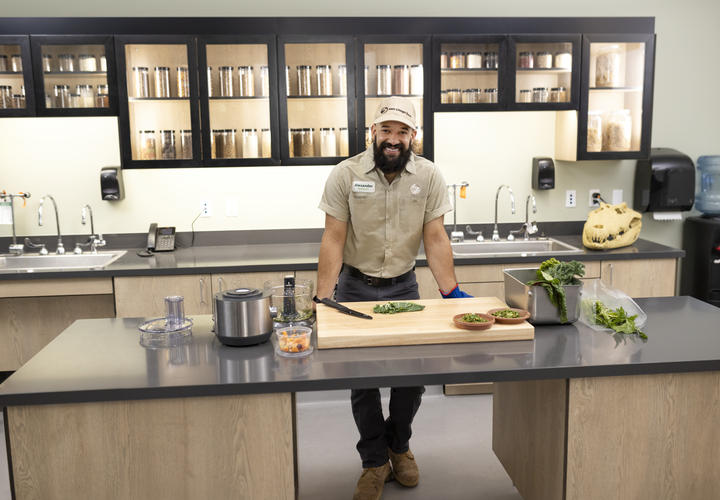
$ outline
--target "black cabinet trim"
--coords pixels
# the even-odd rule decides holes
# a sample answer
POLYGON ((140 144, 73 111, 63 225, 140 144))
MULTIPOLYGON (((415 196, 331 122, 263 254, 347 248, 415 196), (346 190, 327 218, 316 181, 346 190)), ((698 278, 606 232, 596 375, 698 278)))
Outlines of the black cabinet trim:
POLYGON ((23 68, 22 74, 25 90, 26 104, 25 109, 17 109, 13 108, 5 109, 0 109, 0 117, 24 117, 35 116, 37 107, 35 98, 33 72, 30 42, 29 35, 0 35, 0 45, 19 45, 23 68))

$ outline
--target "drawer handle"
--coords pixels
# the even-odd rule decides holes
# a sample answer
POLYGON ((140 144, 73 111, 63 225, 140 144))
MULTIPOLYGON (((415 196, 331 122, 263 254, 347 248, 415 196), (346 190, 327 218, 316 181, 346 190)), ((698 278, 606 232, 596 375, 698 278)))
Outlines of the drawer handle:
POLYGON ((224 288, 224 283, 222 278, 220 277, 219 276, 217 280, 218 286, 218 292, 222 292, 224 288))
POLYGON ((201 277, 199 280, 200 290, 200 303, 202 304, 206 304, 205 298, 204 294, 205 282, 204 278, 201 277))

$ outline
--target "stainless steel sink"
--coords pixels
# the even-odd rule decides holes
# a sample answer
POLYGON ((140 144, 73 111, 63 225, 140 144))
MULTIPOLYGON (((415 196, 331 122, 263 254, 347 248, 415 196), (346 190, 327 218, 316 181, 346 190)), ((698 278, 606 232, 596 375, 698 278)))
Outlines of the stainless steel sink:
POLYGON ((526 256, 583 253, 582 249, 573 246, 552 238, 545 239, 516 240, 512 241, 468 241, 451 243, 452 250, 454 256, 461 257, 498 256, 526 256))
POLYGON ((0 255, 0 272, 7 271, 20 271, 31 272, 35 270, 92 269, 103 268, 123 256, 127 252, 124 250, 117 251, 110 251, 93 254, 83 254, 45 255, 35 254, 13 255, 0 255))

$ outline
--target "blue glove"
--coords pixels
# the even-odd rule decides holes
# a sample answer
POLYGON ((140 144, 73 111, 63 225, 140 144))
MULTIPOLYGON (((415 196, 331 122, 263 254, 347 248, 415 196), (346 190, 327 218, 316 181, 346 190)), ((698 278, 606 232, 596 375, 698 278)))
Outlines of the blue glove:
POLYGON ((440 292, 443 298, 447 299, 448 298, 469 298, 474 296, 470 295, 463 291, 459 289, 459 285, 456 284, 456 285, 451 291, 446 294, 444 293, 440 290, 440 292))

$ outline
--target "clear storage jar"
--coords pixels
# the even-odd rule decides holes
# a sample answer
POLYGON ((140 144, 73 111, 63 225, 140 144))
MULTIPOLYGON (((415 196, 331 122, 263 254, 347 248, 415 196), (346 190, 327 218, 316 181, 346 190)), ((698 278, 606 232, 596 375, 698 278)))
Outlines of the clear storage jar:
POLYGON ((223 132, 223 158, 236 158, 239 156, 237 150, 237 129, 225 129, 223 132))
POLYGON ((43 72, 52 72, 54 67, 53 60, 53 56, 49 54, 43 54, 42 59, 42 64, 43 72))
POLYGON ((369 82, 369 69, 367 65, 365 65, 364 68, 364 80, 365 96, 370 95, 369 82))
POLYGON ((260 157, 259 150, 259 143, 258 138, 257 129, 253 128, 249 128, 245 129, 242 129, 242 158, 256 158, 260 157))
POLYGON ((457 88, 452 88, 454 89, 449 89, 447 90, 448 98, 449 103, 453 104, 457 104, 462 103, 462 95, 461 90, 457 88))
POLYGON ((624 109, 608 112, 605 118, 605 122, 603 128, 603 150, 608 151, 629 151, 631 146, 632 122, 632 118, 630 114, 630 110, 624 109))
POLYGON ((76 92, 80 97, 80 107, 86 108, 90 108, 94 107, 95 101, 94 94, 94 90, 92 85, 84 84, 78 84, 76 87, 76 92))
POLYGON ((86 72, 97 72, 97 61, 94 55, 86 54, 79 54, 78 57, 78 65, 79 71, 86 72))
POLYGON ((4 109, 8 109, 13 107, 12 87, 9 85, 0 85, 0 108, 4 109))
POLYGON ((186 98, 190 97, 189 74, 187 66, 176 67, 177 97, 182 98, 186 98))
POLYGON ((465 53, 457 51, 450 54, 450 69, 461 69, 465 68, 465 53))
POLYGON ((269 97, 269 67, 266 65, 262 65, 260 68, 260 96, 265 97, 269 97))
POLYGON ((70 90, 69 85, 62 84, 58 84, 53 86, 53 99, 55 108, 67 108, 71 106, 70 99, 70 90))
POLYGON ((149 71, 147 67, 132 67, 134 87, 135 98, 145 98, 149 97, 149 71))
POLYGON ((366 149, 371 147, 373 142, 373 138, 372 135, 371 130, 369 127, 365 127, 365 147, 366 149))
POLYGON ((161 159, 166 160, 172 160, 176 159, 176 153, 175 134, 174 130, 159 130, 160 138, 160 145, 161 159))
POLYGON ((312 67, 308 65, 298 65, 297 68, 298 92, 298 96, 312 96, 312 79, 311 75, 312 67))
POLYGON ((395 65, 393 68, 393 80, 392 91, 393 95, 406 95, 410 94, 410 65, 395 65))
POLYGON ((338 155, 339 156, 345 157, 349 155, 349 136, 347 127, 341 127, 339 130, 338 155))
POLYGON ((213 78, 212 76, 213 72, 212 67, 207 67, 207 80, 208 96, 212 98, 215 94, 216 95, 214 90, 213 87, 213 78))
POLYGON ((392 91, 392 70, 390 65, 376 65, 377 77, 377 95, 391 95, 392 91))
POLYGON ((553 60, 553 67, 559 69, 572 69, 572 57, 571 53, 567 52, 555 52, 553 60))
POLYGON ((107 60, 105 55, 101 55, 99 59, 100 59, 100 71, 105 72, 107 72, 107 60))
POLYGON ((22 58, 20 54, 14 54, 11 56, 10 63, 10 71, 15 72, 17 73, 22 72, 23 68, 22 63, 22 58))
POLYGON ((219 93, 220 97, 233 97, 234 93, 233 78, 233 66, 220 66, 219 69, 219 93))
POLYGON ((462 96, 461 100, 463 104, 467 104, 478 103, 480 98, 480 89, 474 88, 476 89, 466 89, 462 90, 462 96))
POLYGON ((623 84, 623 77, 621 63, 621 53, 618 46, 614 46, 598 53, 596 58, 595 77, 595 87, 621 87, 623 84))
POLYGON ((423 155, 423 127, 418 127, 416 131, 416 136, 412 142, 412 149, 415 154, 419 155, 423 155))
POLYGON ((449 53, 447 52, 441 52, 440 61, 440 65, 441 69, 447 69, 450 67, 449 64, 449 53))
POLYGON ((155 130, 141 130, 139 133, 139 160, 156 160, 156 147, 155 130))
POLYGON ((263 158, 270 158, 272 155, 272 148, 271 133, 269 128, 262 128, 261 131, 261 154, 263 158))
POLYGON ((532 53, 526 51, 518 53, 518 68, 523 69, 530 69, 534 67, 534 58, 532 53))
POLYGON ((519 92, 518 102, 521 103, 528 103, 532 102, 532 91, 529 89, 521 89, 519 92))
POLYGON ((497 103, 498 101, 498 90, 495 88, 487 88, 484 92, 484 102, 489 103, 497 103))
POLYGON ((254 86, 254 72, 252 66, 238 66, 238 88, 239 92, 238 95, 242 97, 252 97, 255 95, 254 86))
POLYGON ((700 156, 697 161, 697 167, 700 178, 700 188, 696 200, 696 209, 707 215, 716 216, 720 215, 720 156, 714 155, 707 155, 705 156, 700 156))
POLYGON ((316 65, 316 72, 317 94, 323 96, 333 96, 333 90, 332 71, 330 65, 316 65))
POLYGON ((170 67, 158 66, 154 68, 155 97, 160 98, 167 98, 171 97, 170 88, 170 67))
POLYGON ((417 64, 415 65, 411 65, 410 70, 410 94, 420 96, 424 94, 424 79, 423 64, 417 64))
POLYGON ((180 159, 192 159, 192 130, 180 130, 180 159))
POLYGON ((535 68, 548 69, 552 68, 553 64, 553 57, 551 53, 546 51, 540 51, 535 54, 535 68))
POLYGON ((347 95, 347 66, 344 64, 340 64, 338 67, 338 93, 343 96, 347 95))
POLYGON ((441 90, 440 93, 440 100, 441 104, 446 104, 450 103, 450 99, 448 90, 441 90))
POLYGON ((548 89, 545 87, 537 87, 533 89, 532 102, 537 103, 544 103, 548 102, 549 96, 548 89))
POLYGON ((79 108, 83 107, 83 104, 81 100, 80 94, 76 93, 71 93, 69 97, 70 103, 69 107, 72 108, 79 108))
POLYGON ((7 72, 9 67, 7 55, 1 54, 0 55, 0 72, 7 72))
POLYGON ((587 140, 586 148, 587 152, 598 152, 602 151, 603 132, 602 131, 602 111, 588 111, 587 140))
POLYGON ((302 149, 302 128, 291 128, 289 131, 289 145, 290 157, 300 157, 302 149))
POLYGON ((334 128, 320 128, 320 156, 327 157, 331 157, 336 156, 337 152, 337 144, 335 130, 334 128))
POLYGON ((14 94, 13 97, 13 107, 17 109, 24 109, 26 106, 26 97, 20 94, 14 94))
POLYGON ((484 52, 484 69, 498 69, 498 56, 497 52, 484 52))
POLYGON ((561 103, 568 102, 566 87, 555 87, 550 89, 549 96, 549 102, 557 103, 561 103))
POLYGON ((59 54, 58 57, 58 71, 63 72, 75 72, 75 59, 74 55, 70 54, 59 54))
POLYGON ((301 156, 306 157, 311 157, 315 156, 314 145, 314 135, 315 131, 314 128, 303 128, 301 136, 301 156))
POLYGON ((95 107, 100 108, 108 108, 109 106, 109 95, 106 93, 102 93, 98 91, 98 92, 95 98, 95 107))
POLYGON ((466 67, 469 69, 477 69, 483 67, 483 60, 482 53, 478 52, 470 52, 466 54, 466 67))
POLYGON ((286 92, 287 97, 288 96, 293 95, 291 94, 290 81, 290 66, 286 66, 285 69, 286 92))

